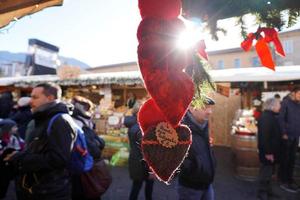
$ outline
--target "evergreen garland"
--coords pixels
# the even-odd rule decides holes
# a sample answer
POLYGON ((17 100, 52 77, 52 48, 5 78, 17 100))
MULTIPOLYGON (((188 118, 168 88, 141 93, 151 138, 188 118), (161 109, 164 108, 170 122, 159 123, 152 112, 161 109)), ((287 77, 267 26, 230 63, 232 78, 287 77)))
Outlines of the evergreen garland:
POLYGON ((247 14, 252 14, 256 16, 257 20, 257 24, 262 27, 264 26, 278 28, 276 29, 280 30, 285 26, 290 27, 296 24, 299 19, 300 13, 300 0, 182 0, 183 6, 183 16, 188 19, 197 18, 206 23, 211 33, 213 39, 218 40, 217 32, 221 31, 224 32, 224 30, 219 29, 217 26, 217 21, 223 19, 234 17, 238 17, 238 24, 241 28, 241 35, 245 37, 246 35, 246 26, 243 20, 243 16, 247 14), (284 19, 284 12, 288 16, 288 20, 284 19))
POLYGON ((200 108, 204 106, 204 100, 203 96, 206 95, 214 90, 215 90, 215 85, 211 80, 211 78, 207 71, 209 66, 208 65, 208 64, 203 61, 198 55, 194 55, 193 58, 193 65, 188 68, 190 68, 188 74, 190 74, 193 80, 195 89, 195 92, 193 100, 191 103, 193 107, 198 108, 200 108))

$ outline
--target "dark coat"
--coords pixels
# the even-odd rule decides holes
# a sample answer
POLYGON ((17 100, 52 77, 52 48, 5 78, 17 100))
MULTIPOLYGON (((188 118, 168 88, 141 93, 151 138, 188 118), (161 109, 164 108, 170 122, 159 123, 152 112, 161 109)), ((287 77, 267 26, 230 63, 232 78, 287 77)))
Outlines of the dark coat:
POLYGON ((207 189, 209 185, 213 182, 215 173, 215 167, 216 165, 214 156, 209 142, 208 123, 202 127, 194 118, 190 112, 187 113, 183 120, 183 124, 187 125, 190 129, 192 133, 192 143, 187 156, 184 161, 181 167, 179 175, 179 184, 186 187, 198 190, 203 190, 207 189))
MULTIPOLYGON (((105 141, 97 135, 93 129, 92 130, 93 124, 92 126, 91 118, 75 107, 72 116, 76 123, 83 129, 85 136, 89 153, 90 153, 94 160, 100 160, 102 151, 104 149, 105 145, 105 141)), ((87 200, 84 193, 81 181, 80 174, 75 174, 73 175, 72 176, 72 200, 87 200)))
POLYGON ((137 121, 137 117, 135 116, 126 116, 124 120, 124 124, 128 129, 128 135, 130 147, 129 159, 128 161, 130 178, 133 180, 138 181, 144 180, 148 178, 148 168, 146 163, 143 159, 143 157, 141 149, 141 145, 142 135, 139 125, 137 121))
MULTIPOLYGON (((57 113, 68 113, 69 111, 65 104, 53 102, 42 106, 44 108, 32 114, 35 121, 35 127, 33 131, 34 139, 27 147, 24 152, 19 153, 13 157, 13 162, 19 172, 21 177, 26 177, 25 184, 26 182, 27 187, 32 187, 32 194, 29 195, 31 199, 60 199, 62 200, 70 198, 70 176, 68 170, 68 164, 70 163, 71 153, 71 147, 76 136, 75 128, 71 126, 69 122, 61 115, 52 124, 49 135, 47 134, 47 130, 50 119, 57 113)), ((28 190, 23 188, 28 194, 28 190)))
POLYGON ((9 117, 10 114, 12 110, 13 106, 13 97, 11 93, 12 92, 6 92, 2 94, 0 94, 0 118, 4 119, 9 117))
POLYGON ((101 158, 101 153, 105 146, 105 141, 97 135, 95 131, 93 129, 93 123, 90 117, 86 115, 81 111, 75 107, 73 112, 72 116, 75 120, 77 123, 83 130, 84 131, 88 149, 89 152, 95 161, 101 158), (80 123, 79 125, 78 123, 79 121, 80 123))
POLYGON ((290 97, 286 97, 282 102, 279 117, 279 121, 282 135, 283 134, 287 134, 289 138, 293 139, 294 138, 299 138, 300 134, 300 103, 292 100, 290 97))
POLYGON ((32 119, 32 115, 30 106, 26 106, 24 107, 20 107, 16 113, 12 116, 9 118, 13 120, 17 123, 18 128, 18 132, 21 138, 24 139, 25 139, 25 135, 27 126, 28 124, 32 119))
POLYGON ((278 161, 279 157, 279 153, 281 137, 280 128, 278 120, 278 116, 274 112, 270 111, 264 111, 258 121, 258 143, 259 155, 260 161, 264 164, 273 164, 265 158, 266 153, 267 154, 273 154, 275 158, 275 161, 278 161))

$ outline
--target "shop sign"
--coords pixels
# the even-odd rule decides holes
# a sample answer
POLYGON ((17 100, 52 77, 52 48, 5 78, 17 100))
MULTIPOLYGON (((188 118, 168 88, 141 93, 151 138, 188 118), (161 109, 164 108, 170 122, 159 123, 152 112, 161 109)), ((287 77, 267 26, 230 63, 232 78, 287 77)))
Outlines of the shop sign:
POLYGON ((229 86, 217 85, 217 91, 218 93, 227 97, 231 96, 230 95, 230 87, 229 86))
POLYGON ((64 66, 60 67, 57 71, 57 75, 58 75, 60 79, 71 79, 78 78, 81 73, 81 69, 79 67, 73 66, 64 66))

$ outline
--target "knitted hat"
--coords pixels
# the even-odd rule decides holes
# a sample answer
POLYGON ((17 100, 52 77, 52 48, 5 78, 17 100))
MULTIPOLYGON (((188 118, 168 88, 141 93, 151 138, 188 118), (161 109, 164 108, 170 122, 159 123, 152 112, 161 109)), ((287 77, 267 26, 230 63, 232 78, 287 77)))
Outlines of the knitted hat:
POLYGON ((17 126, 16 122, 10 119, 4 119, 0 121, 0 126, 1 132, 8 132, 10 131, 12 127, 17 126))
POLYGON ((31 98, 29 97, 21 97, 18 101, 17 103, 19 107, 21 107, 28 106, 30 102, 31 98))
POLYGON ((215 105, 215 101, 211 98, 205 95, 203 95, 203 103, 206 105, 215 105))

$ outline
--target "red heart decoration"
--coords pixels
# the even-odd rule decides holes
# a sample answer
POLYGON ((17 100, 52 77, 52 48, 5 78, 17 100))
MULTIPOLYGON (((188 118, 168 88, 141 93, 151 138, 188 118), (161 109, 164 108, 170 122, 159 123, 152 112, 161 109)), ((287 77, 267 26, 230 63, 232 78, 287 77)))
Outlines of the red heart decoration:
POLYGON ((149 17, 161 18, 168 19, 175 18, 179 16, 180 15, 181 7, 181 0, 139 0, 138 5, 139 5, 140 13, 142 17, 142 18, 149 17))
POLYGON ((156 127, 157 124, 163 121, 167 121, 166 120, 164 116, 159 109, 152 98, 151 98, 144 103, 140 109, 140 110, 138 114, 138 120, 143 133, 143 135, 145 135, 150 127, 156 127))
POLYGON ((137 35, 140 42, 138 48, 138 57, 140 69, 142 74, 147 91, 148 91, 166 120, 176 127, 179 123, 186 111, 192 99, 194 92, 194 85, 190 77, 182 71, 188 64, 190 60, 187 55, 192 55, 185 51, 181 51, 176 48, 176 40, 179 32, 185 29, 185 27, 182 21, 178 19, 170 20, 144 19, 140 24, 137 35))
POLYGON ((192 63, 192 55, 193 49, 185 50, 181 49, 177 47, 178 36, 185 30, 185 24, 179 19, 167 20, 147 19, 143 19, 139 26, 137 33, 137 37, 139 41, 138 52, 139 61, 140 66, 143 66, 143 60, 149 61, 150 65, 146 65, 152 68, 160 68, 160 70, 174 70, 180 72, 187 66, 192 63))
POLYGON ((177 145, 171 148, 168 148, 160 144, 156 135, 156 127, 154 126, 147 130, 146 134, 143 136, 142 143, 142 150, 144 158, 152 170, 156 175, 159 179, 167 183, 171 180, 179 166, 180 166, 186 156, 192 141, 192 138, 190 130, 186 125, 180 125, 175 129, 178 136, 178 141, 177 145))
POLYGON ((186 111, 193 97, 194 91, 194 85, 192 81, 188 75, 183 72, 179 73, 174 71, 170 71, 167 73, 163 73, 159 70, 154 70, 151 72, 145 72, 151 68, 144 65, 141 69, 144 78, 144 82, 148 92, 155 101, 156 105, 161 111, 167 120, 175 127, 178 125, 186 111))

